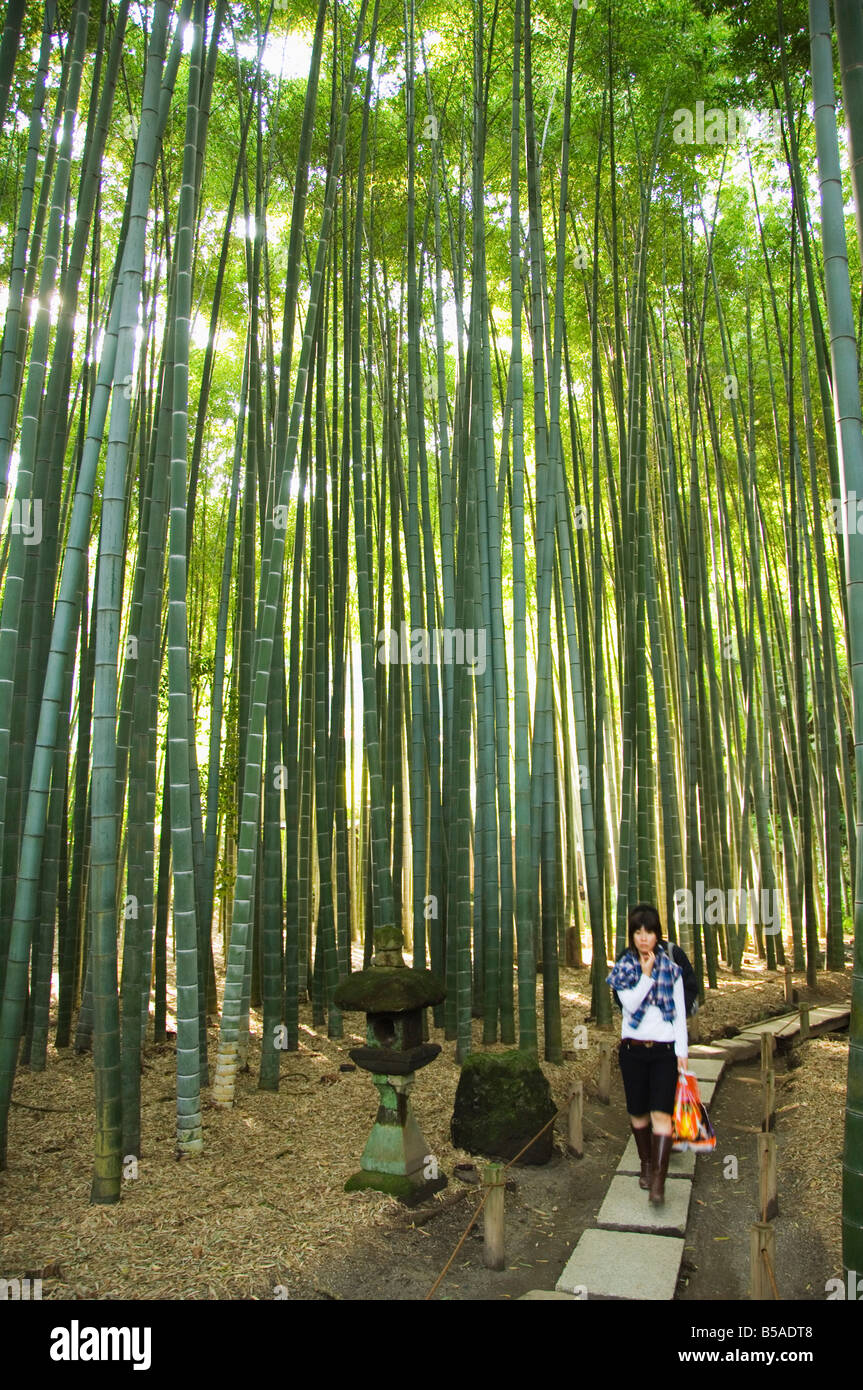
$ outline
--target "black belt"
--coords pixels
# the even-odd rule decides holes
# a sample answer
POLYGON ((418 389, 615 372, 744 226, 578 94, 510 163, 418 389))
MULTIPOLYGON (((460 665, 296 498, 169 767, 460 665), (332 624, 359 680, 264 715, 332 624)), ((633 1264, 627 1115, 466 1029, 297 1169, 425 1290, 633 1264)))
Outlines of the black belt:
POLYGON ((671 1042, 663 1042, 651 1040, 645 1040, 630 1038, 622 1039, 626 1044, 645 1047, 672 1047, 675 1045, 671 1042))

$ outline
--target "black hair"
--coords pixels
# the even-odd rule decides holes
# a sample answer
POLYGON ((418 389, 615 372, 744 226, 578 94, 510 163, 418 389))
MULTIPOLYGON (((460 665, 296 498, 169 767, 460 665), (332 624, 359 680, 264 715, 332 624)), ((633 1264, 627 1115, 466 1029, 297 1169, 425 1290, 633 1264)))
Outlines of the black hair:
POLYGON ((628 939, 630 949, 635 950, 634 936, 636 931, 641 928, 656 934, 657 946, 662 940, 662 926, 658 911, 652 904, 640 903, 630 908, 628 916, 628 939))

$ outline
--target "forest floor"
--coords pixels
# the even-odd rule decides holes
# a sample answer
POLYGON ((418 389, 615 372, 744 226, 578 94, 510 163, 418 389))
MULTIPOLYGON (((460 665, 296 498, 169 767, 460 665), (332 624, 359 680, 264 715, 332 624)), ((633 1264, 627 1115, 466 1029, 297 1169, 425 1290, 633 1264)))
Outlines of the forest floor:
MULTIPOLYGON (((344 1193, 344 1182, 356 1170, 377 1109, 377 1095, 366 1072, 340 1072, 350 1048, 363 1042, 360 1016, 348 1015, 342 1040, 312 1028, 310 1009, 302 1009, 299 1052, 284 1054, 279 1093, 257 1090, 261 1019, 253 1012, 248 1071, 239 1075, 235 1108, 224 1112, 204 1102, 204 1153, 193 1158, 175 1156, 175 1043, 146 1046, 142 1079, 142 1153, 136 1165, 128 1162, 121 1202, 111 1208, 88 1205, 92 1160, 92 1058, 50 1048, 45 1072, 20 1071, 14 1093, 6 1171, 0 1175, 0 1278, 42 1277, 44 1299, 409 1299, 424 1299, 452 1254, 478 1202, 477 1190, 453 1178, 454 1164, 472 1158, 450 1144, 450 1120, 459 1071, 453 1043, 431 1030, 443 1053, 418 1075, 411 1099, 414 1113, 449 1186, 435 1200, 435 1215, 414 1227, 411 1213, 392 1199, 373 1192, 344 1193)), ((507 1269, 498 1273, 483 1268, 481 1220, 466 1240, 434 1297, 453 1300, 516 1298, 528 1289, 553 1287, 580 1234, 595 1217, 629 1132, 616 1065, 609 1106, 596 1100, 599 1040, 618 1036, 618 1018, 611 1033, 588 1024, 587 1049, 565 1051, 563 1065, 543 1064, 555 1101, 564 1112, 572 1080, 584 1080, 585 1155, 578 1161, 565 1152, 565 1114, 556 1121, 554 1156, 545 1167, 512 1167, 506 1219, 507 1269)), ((777 1277, 782 1298, 823 1298, 824 1281, 840 1271, 841 1156, 847 1041, 814 1038, 795 1050, 796 1065, 786 1076, 777 1063, 780 1216, 777 1225, 777 1277)), ((750 1222, 755 1218, 754 1169, 757 1087, 742 1082, 753 1068, 735 1067, 723 1078, 714 1115, 719 1140, 714 1158, 700 1158, 679 1297, 698 1299, 746 1297, 750 1222), (738 1159, 739 1181, 724 1181, 722 1159, 732 1152, 738 1159)), ((784 1009, 783 978, 747 956, 740 978, 723 971, 691 1027, 692 1041, 705 1041, 784 1009)), ((589 1015, 588 970, 561 969, 564 1048, 589 1015)), ((841 1002, 850 996, 850 972, 820 974, 812 1002, 841 1002)), ((215 1058, 218 1031, 211 1029, 210 1060, 215 1058)), ((481 1024, 474 1020, 474 1043, 481 1048, 481 1024)), ((803 975, 794 984, 807 997, 803 975)))

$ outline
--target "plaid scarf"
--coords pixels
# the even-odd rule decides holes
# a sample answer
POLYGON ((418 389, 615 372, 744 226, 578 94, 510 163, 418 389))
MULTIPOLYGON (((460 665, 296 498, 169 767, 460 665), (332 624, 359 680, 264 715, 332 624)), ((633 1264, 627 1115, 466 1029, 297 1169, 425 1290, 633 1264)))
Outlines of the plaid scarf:
MULTIPOLYGON (((675 980, 683 973, 663 945, 657 945, 651 986, 641 1006, 630 1015, 632 1025, 637 1028, 640 1024, 647 1008, 652 1004, 658 1006, 665 1021, 672 1022, 674 1018, 674 1007, 673 992, 675 980)), ((630 948, 615 964, 605 981, 616 989, 633 989, 638 983, 642 975, 639 955, 630 948)))

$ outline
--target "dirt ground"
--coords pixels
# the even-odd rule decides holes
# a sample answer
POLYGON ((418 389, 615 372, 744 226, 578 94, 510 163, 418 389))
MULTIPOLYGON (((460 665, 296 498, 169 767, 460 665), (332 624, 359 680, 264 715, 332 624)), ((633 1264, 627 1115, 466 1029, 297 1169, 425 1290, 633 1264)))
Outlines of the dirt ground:
MULTIPOLYGON (((531 1289, 553 1289, 584 1227, 592 1224, 629 1135, 629 1125, 620 1106, 605 1107, 595 1100, 586 1102, 584 1119, 585 1153, 580 1160, 566 1154, 564 1119, 557 1121, 555 1149, 548 1165, 510 1167, 505 1210, 506 1268, 496 1273, 483 1267, 482 1215, 473 1227, 433 1296, 437 1300, 487 1300, 516 1298, 531 1289)), ((480 1188, 451 1179, 448 1191, 438 1201, 444 1210, 423 1225, 413 1226, 410 1212, 373 1231, 348 1255, 326 1258, 313 1280, 300 1279, 289 1284, 291 1298, 304 1300, 324 1298, 409 1301, 426 1299, 450 1259, 480 1202, 480 1188)))
MULTIPOLYGON (((842 1275, 841 1242, 841 1175, 848 1040, 836 1035, 807 1040, 775 1058, 778 1213, 774 1219, 776 1292, 781 1300, 825 1300, 827 1279, 842 1275)), ((750 1283, 750 1226, 760 1218, 756 1138, 761 1122, 760 1064, 752 1062, 727 1069, 710 1114, 717 1133, 716 1152, 698 1157, 683 1265, 676 1298, 683 1300, 748 1299, 750 1283)))
MULTIPOLYGON (((137 1165, 129 1164, 121 1202, 111 1208, 88 1206, 92 1161, 92 1058, 50 1049, 45 1073, 21 1072, 16 1082, 6 1172, 0 1174, 0 1277, 41 1277, 44 1299, 424 1299, 447 1263, 477 1204, 477 1191, 452 1177, 455 1163, 472 1157, 451 1147, 449 1124, 459 1072, 453 1045, 432 1029, 443 1054, 418 1075, 412 1097, 414 1112, 449 1186, 436 1201, 445 1209, 415 1228, 401 1204, 373 1192, 344 1193, 344 1182, 355 1171, 376 1111, 377 1097, 367 1073, 339 1071, 361 1038, 361 1017, 348 1014, 343 1039, 328 1039, 303 1011, 300 1051, 284 1055, 279 1093, 258 1091, 259 1021, 254 1018, 247 1073, 240 1076, 233 1110, 204 1110, 204 1154, 177 1161, 174 1149, 174 1044, 146 1047, 142 1080, 143 1149, 137 1165)), ((593 1221, 629 1132, 618 1071, 613 1067, 610 1106, 596 1100, 598 1041, 616 1033, 602 1033, 589 1020, 588 970, 561 970, 565 1057, 561 1067, 543 1063, 556 1104, 564 1110, 571 1081, 582 1078, 585 1088, 585 1156, 578 1161, 565 1153, 565 1120, 557 1120, 555 1155, 546 1167, 510 1169, 516 1187, 506 1195, 506 1270, 485 1271, 479 1226, 469 1234, 434 1297, 450 1300, 512 1298, 531 1288, 552 1288, 582 1230, 593 1221)), ((780 1114, 777 1133, 787 1137, 788 1173, 780 1167, 780 1221, 799 1221, 801 1247, 821 1241, 800 1289, 794 1285, 801 1263, 794 1253, 777 1270, 783 1297, 823 1297, 823 1284, 839 1270, 840 1160, 847 1044, 811 1041, 800 1050, 806 1060, 789 1079, 799 1108, 780 1114), (813 1104, 830 1084, 833 1144, 812 1146, 805 1077, 813 1068, 813 1104)), ((783 1008, 783 982, 749 959, 739 980, 724 973, 691 1029, 701 1041, 783 1008)), ((722 1261, 703 1253, 722 1232, 701 1229, 700 1206, 688 1236, 694 1248, 681 1298, 745 1298, 745 1277, 724 1248, 722 1261)), ((751 1087, 735 1080, 731 1070, 719 1091, 716 1120, 723 1155, 732 1124, 751 1125, 751 1087)), ((740 1259, 748 1263, 748 1231, 755 1205, 724 1180, 715 1158, 719 1196, 704 1195, 697 1179, 695 1196, 709 1213, 718 1201, 741 1214, 740 1259)), ((848 999, 851 975, 820 974, 814 1003, 848 999)), ((743 1192, 748 1174, 745 1129, 735 1141, 743 1192)), ((217 1035, 212 1029, 210 1059, 214 1060, 217 1035)))

